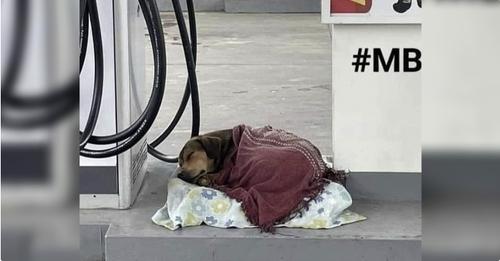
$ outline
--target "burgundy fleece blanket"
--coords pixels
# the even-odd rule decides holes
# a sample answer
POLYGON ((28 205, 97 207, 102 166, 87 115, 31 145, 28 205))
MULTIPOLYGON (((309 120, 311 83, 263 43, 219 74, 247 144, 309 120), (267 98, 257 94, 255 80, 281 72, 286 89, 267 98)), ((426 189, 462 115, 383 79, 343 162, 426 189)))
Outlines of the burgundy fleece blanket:
POLYGON ((308 201, 317 196, 323 189, 326 178, 339 182, 341 178, 336 172, 326 166, 318 149, 308 141, 293 134, 268 126, 261 128, 254 128, 243 125, 233 127, 233 138, 235 149, 230 157, 226 158, 223 168, 214 182, 215 188, 224 192, 230 197, 242 203, 242 207, 247 217, 252 224, 260 227, 263 231, 270 232, 274 231, 273 225, 284 222, 308 205, 308 201))

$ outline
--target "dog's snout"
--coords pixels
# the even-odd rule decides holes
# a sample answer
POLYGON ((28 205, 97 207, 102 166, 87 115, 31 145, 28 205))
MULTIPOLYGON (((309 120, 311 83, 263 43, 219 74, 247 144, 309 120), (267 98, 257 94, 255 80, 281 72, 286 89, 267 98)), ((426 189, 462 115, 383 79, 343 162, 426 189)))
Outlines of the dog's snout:
POLYGON ((178 177, 183 171, 183 169, 179 167, 174 171, 173 175, 176 177, 178 177))
POLYGON ((176 176, 182 180, 186 181, 187 182, 191 182, 191 177, 190 179, 189 175, 184 172, 181 171, 181 172, 176 176))

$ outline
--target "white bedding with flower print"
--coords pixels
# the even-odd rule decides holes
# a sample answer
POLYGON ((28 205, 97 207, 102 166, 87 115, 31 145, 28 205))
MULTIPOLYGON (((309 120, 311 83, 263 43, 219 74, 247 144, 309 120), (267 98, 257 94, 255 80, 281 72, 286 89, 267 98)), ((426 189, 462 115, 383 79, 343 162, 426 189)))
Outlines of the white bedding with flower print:
MULTIPOLYGON (((167 200, 166 204, 153 215, 152 220, 155 224, 166 227, 171 230, 175 230, 181 227, 196 226, 204 224, 211 226, 222 228, 236 227, 237 228, 249 228, 254 226, 248 222, 239 202, 226 196, 225 194, 217 190, 205 187, 201 187, 187 183, 177 178, 169 179, 167 200)), ((343 186, 334 182, 330 182, 325 188, 323 192, 311 201, 308 209, 287 222, 277 226, 286 227, 321 229, 332 228, 343 225, 363 220, 367 218, 346 209, 352 204, 351 196, 343 186)))

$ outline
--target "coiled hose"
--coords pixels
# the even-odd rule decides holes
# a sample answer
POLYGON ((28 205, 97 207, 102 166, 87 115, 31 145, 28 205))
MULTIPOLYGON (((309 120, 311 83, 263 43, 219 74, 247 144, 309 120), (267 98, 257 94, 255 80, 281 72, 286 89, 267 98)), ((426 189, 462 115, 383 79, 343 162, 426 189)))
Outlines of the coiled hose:
MULTIPOLYGON (((92 29, 95 49, 102 49, 94 51, 96 72, 95 70, 94 93, 89 118, 83 132, 80 133, 80 155, 93 158, 102 158, 116 155, 129 149, 142 139, 151 127, 159 111, 165 89, 167 64, 164 35, 159 11, 155 0, 138 0, 144 16, 152 45, 154 62, 154 76, 153 87, 149 101, 145 109, 134 123, 127 128, 115 134, 104 136, 97 136, 92 134, 95 128, 99 111, 100 101, 102 97, 102 74, 103 70, 102 43, 98 21, 98 12, 96 6, 96 0, 87 0, 85 6, 81 21, 81 45, 80 70, 84 63, 88 36, 88 18, 90 18, 90 25, 92 29), (90 149, 84 147, 88 144, 118 144, 113 147, 100 150, 90 149)), ((191 136, 199 135, 200 117, 198 87, 195 69, 196 65, 197 39, 194 5, 192 0, 187 0, 188 13, 190 26, 190 32, 187 30, 179 0, 172 0, 175 14, 179 28, 188 72, 188 78, 181 103, 172 121, 161 135, 148 145, 148 152, 157 158, 167 162, 177 162, 177 157, 169 157, 154 148, 166 139, 178 123, 186 107, 190 97, 192 102, 192 123, 191 136)))

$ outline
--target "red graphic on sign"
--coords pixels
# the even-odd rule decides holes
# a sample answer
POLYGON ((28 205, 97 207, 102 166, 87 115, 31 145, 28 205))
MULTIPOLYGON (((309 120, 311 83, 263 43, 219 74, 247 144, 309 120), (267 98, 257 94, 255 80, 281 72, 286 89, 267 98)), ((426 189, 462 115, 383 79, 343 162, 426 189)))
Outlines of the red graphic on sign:
POLYGON ((372 0, 331 0, 331 13, 368 13, 371 8, 372 4, 372 0))

